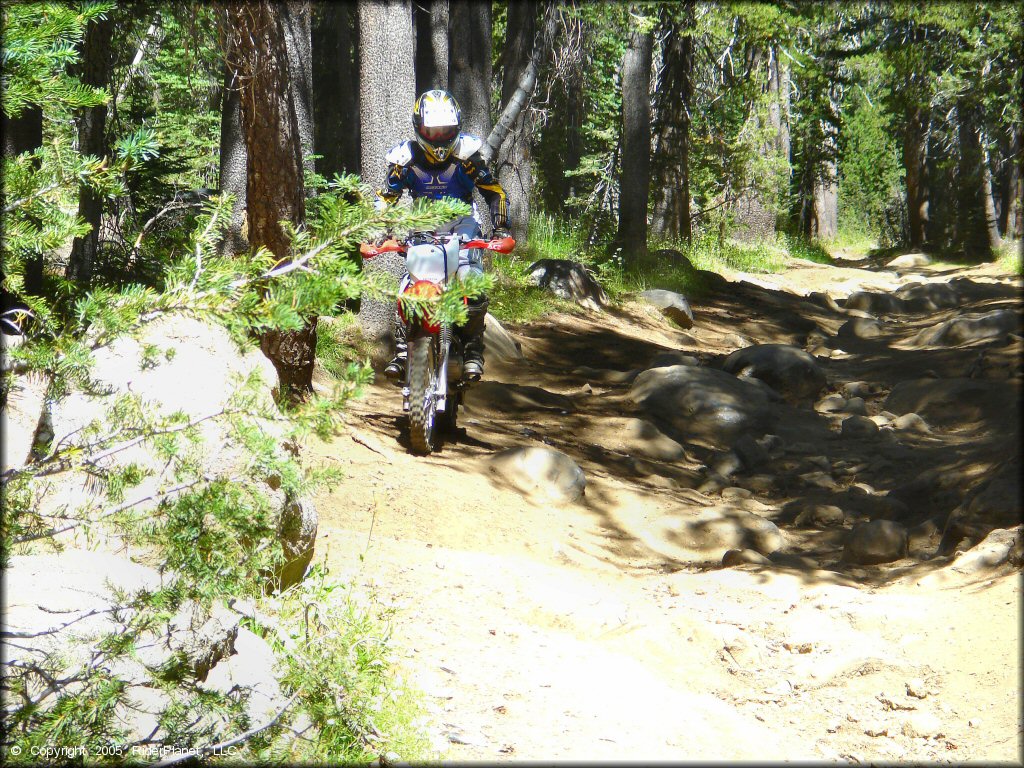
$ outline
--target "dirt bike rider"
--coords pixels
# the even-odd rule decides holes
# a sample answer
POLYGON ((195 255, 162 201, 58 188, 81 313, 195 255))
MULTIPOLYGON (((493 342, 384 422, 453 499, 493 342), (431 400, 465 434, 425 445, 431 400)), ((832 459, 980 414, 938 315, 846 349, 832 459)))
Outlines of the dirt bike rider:
MULTIPOLYGON (((428 90, 415 100, 412 116, 415 140, 403 142, 389 150, 385 158, 388 164, 384 187, 377 191, 380 206, 397 202, 404 190, 408 190, 412 198, 426 197, 431 199, 452 198, 471 204, 473 188, 478 188, 489 206, 496 237, 507 236, 506 194, 486 165, 479 151, 483 144, 479 138, 461 132, 461 111, 454 97, 445 90, 428 90)), ((464 341, 464 378, 473 382, 482 378, 484 362, 484 331, 488 297, 483 293, 468 303, 468 319, 464 325, 455 329, 464 341)), ((396 310, 394 321, 395 356, 385 368, 385 376, 399 384, 404 377, 407 360, 406 328, 396 310)), ((473 216, 465 216, 436 229, 438 233, 456 233, 467 238, 481 237, 481 226, 473 216)), ((472 273, 482 273, 481 250, 460 250, 458 279, 472 273)))

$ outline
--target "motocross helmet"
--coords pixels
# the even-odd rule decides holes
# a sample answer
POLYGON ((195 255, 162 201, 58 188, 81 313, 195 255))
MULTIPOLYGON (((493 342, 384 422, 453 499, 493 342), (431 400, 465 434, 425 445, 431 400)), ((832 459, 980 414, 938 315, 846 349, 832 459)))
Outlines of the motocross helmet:
POLYGON ((449 92, 436 89, 425 92, 418 97, 413 108, 412 121, 417 141, 430 163, 440 163, 447 160, 459 136, 461 125, 461 111, 457 102, 449 92))

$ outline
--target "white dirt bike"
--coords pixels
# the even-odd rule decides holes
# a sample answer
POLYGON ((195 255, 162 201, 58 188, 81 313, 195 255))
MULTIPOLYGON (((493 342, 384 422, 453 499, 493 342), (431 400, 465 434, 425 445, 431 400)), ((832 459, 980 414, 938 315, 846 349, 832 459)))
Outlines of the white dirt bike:
MULTIPOLYGON (((406 318, 401 300, 397 308, 406 327, 408 351, 405 378, 402 383, 403 409, 408 414, 410 441, 414 453, 429 454, 436 446, 439 425, 451 433, 456 429, 457 414, 466 382, 463 378, 463 354, 461 340, 449 323, 435 322, 430 311, 418 311, 413 318, 406 318)), ((379 245, 362 244, 360 250, 365 260, 386 252, 405 253, 408 281, 402 293, 415 298, 428 300, 438 298, 454 284, 459 266, 459 250, 478 248, 508 254, 516 245, 512 237, 493 239, 464 239, 457 234, 436 234, 432 232, 412 232, 403 241, 389 240, 379 245)))

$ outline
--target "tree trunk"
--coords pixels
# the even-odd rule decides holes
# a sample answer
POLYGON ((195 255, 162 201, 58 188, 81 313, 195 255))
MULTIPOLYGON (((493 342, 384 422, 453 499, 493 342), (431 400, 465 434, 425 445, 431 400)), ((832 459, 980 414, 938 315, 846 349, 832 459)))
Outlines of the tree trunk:
POLYGON ((416 89, 417 94, 434 89, 448 89, 448 33, 449 19, 448 0, 423 0, 413 4, 416 40, 415 55, 416 89))
MULTIPOLYGON (((491 3, 479 0, 449 0, 449 90, 458 102, 462 111, 463 131, 483 139, 489 135, 492 127, 490 108, 492 65, 492 32, 491 3)), ((485 233, 491 229, 489 208, 478 191, 474 190, 473 197, 478 220, 485 233)), ((491 252, 485 252, 488 258, 491 252)))
POLYGON ((903 138, 903 161, 905 172, 906 195, 909 231, 909 245, 913 250, 922 247, 926 241, 926 230, 929 218, 928 205, 929 198, 926 169, 925 133, 927 117, 919 106, 912 106, 907 109, 905 116, 903 138))
POLYGON ((993 249, 987 212, 986 198, 991 202, 991 188, 987 172, 987 166, 978 128, 980 121, 980 107, 967 99, 961 99, 957 105, 959 153, 957 175, 956 243, 966 256, 972 260, 985 261, 991 258, 993 249))
POLYGON ((1021 236, 1021 232, 1017 228, 1017 214, 1020 204, 1018 193, 1019 184, 1021 176, 1020 172, 1022 159, 1022 132, 1019 125, 1014 125, 1010 132, 1007 150, 1004 154, 1002 180, 1000 187, 1000 200, 999 227, 1005 237, 1011 240, 1021 236))
POLYGON ((689 243, 692 237, 689 174, 690 134, 690 104, 692 84, 693 41, 687 30, 692 29, 694 8, 693 1, 685 4, 686 21, 681 24, 664 18, 662 23, 666 28, 661 82, 657 86, 657 145, 654 153, 653 186, 655 202, 652 226, 657 235, 689 243))
MULTIPOLYGON (((363 180, 377 188, 383 184, 386 167, 384 158, 388 149, 409 138, 411 113, 415 98, 414 43, 410 2, 381 2, 377 0, 360 0, 358 9, 361 38, 360 51, 360 101, 362 133, 362 155, 361 164, 363 180)), ((375 344, 373 363, 378 366, 387 359, 392 339, 393 303, 374 300, 364 297, 360 304, 359 321, 364 336, 375 344)), ((404 262, 398 254, 384 254, 367 263, 367 269, 381 269, 393 276, 396 284, 404 272, 404 262)))
POLYGON ((317 3, 314 7, 312 27, 312 42, 314 129, 314 152, 321 157, 316 162, 316 171, 327 178, 340 173, 358 173, 360 169, 360 113, 359 96, 358 31, 356 5, 348 3, 317 3))
POLYGON ((503 63, 501 92, 503 113, 512 104, 519 105, 519 112, 513 120, 509 131, 500 145, 494 170, 507 196, 507 209, 510 228, 516 240, 523 242, 527 239, 530 213, 529 205, 533 190, 533 167, 527 118, 529 113, 523 108, 531 95, 536 81, 537 63, 534 59, 534 45, 541 45, 536 39, 537 17, 540 6, 539 0, 526 0, 510 4, 508 8, 506 46, 502 55, 503 63), (522 93, 520 80, 523 73, 532 74, 527 85, 529 93, 522 93), (525 72, 532 65, 532 71, 525 72))
POLYGON ((824 173, 822 177, 816 179, 814 186, 814 212, 812 218, 810 233, 810 237, 822 240, 835 239, 838 229, 838 190, 836 170, 836 162, 834 157, 825 161, 824 173))
MULTIPOLYGON (((98 254, 103 198, 90 188, 83 185, 80 189, 78 214, 92 229, 85 235, 74 239, 66 271, 67 278, 84 286, 90 285, 98 254)), ((114 24, 114 14, 110 13, 103 19, 97 19, 88 26, 83 43, 81 63, 81 80, 83 84, 106 89, 109 85, 113 61, 111 44, 114 24)), ((102 158, 107 155, 105 124, 107 113, 106 103, 96 106, 82 109, 77 118, 78 148, 81 153, 102 158)))
MULTIPOLYGON (((19 115, 9 119, 5 111, 0 110, 0 121, 2 121, 3 145, 3 158, 13 158, 26 152, 31 152, 41 147, 43 139, 43 114, 41 108, 34 106, 25 108, 19 115)), ((42 292, 42 283, 44 268, 44 253, 40 251, 25 254, 24 285, 26 294, 39 296, 42 292)))
POLYGON ((311 9, 309 0, 289 0, 281 5, 281 15, 288 58, 289 80, 297 125, 299 134, 303 165, 306 170, 313 171, 314 133, 313 105, 311 21, 311 9))
POLYGON ((999 229, 998 219, 995 206, 993 184, 989 151, 982 140, 983 149, 982 156, 981 188, 980 193, 984 209, 985 221, 990 249, 994 251, 1002 245, 999 229))
POLYGON ((651 124, 649 92, 652 57, 653 33, 633 30, 623 59, 622 78, 622 146, 618 229, 615 244, 620 247, 627 262, 636 265, 646 258, 648 229, 647 214, 649 195, 651 124))
MULTIPOLYGON (((279 222, 286 221, 295 226, 303 225, 305 202, 300 134, 290 77, 284 16, 287 12, 284 6, 270 0, 227 6, 228 25, 232 33, 230 66, 236 71, 239 84, 241 127, 247 154, 246 192, 250 243, 255 247, 265 247, 281 260, 289 260, 291 253, 289 238, 279 222)), ((278 371, 281 393, 291 398, 301 397, 312 390, 312 375, 315 358, 317 318, 312 316, 299 331, 267 331, 261 338, 261 348, 278 371)))

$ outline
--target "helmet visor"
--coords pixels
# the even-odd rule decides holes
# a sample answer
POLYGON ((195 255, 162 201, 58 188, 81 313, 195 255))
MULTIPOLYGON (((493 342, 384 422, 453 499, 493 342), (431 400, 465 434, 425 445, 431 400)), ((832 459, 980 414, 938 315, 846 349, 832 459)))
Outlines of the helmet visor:
POLYGON ((422 138, 431 144, 436 145, 441 145, 452 142, 458 136, 458 125, 449 125, 451 126, 421 127, 419 133, 422 138))

